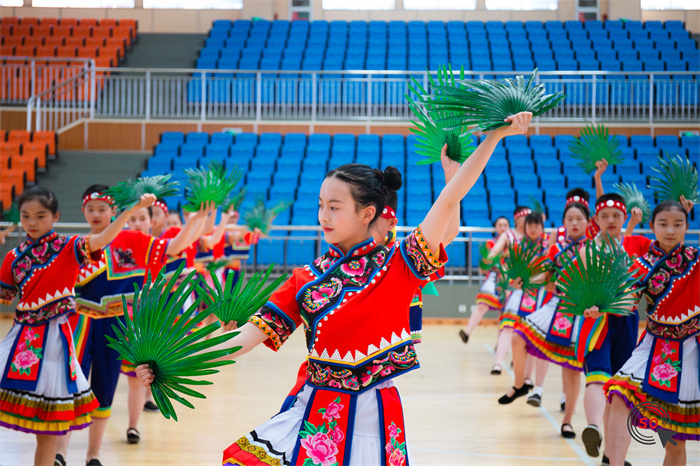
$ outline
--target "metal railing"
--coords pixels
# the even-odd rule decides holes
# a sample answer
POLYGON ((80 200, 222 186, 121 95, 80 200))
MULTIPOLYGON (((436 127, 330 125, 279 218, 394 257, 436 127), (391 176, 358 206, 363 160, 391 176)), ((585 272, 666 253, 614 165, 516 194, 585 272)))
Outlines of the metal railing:
MULTIPOLYGON (((247 270, 253 272, 265 266, 269 265, 268 261, 263 262, 259 261, 261 248, 270 247, 277 242, 283 242, 282 255, 269 262, 276 263, 275 275, 291 272, 294 267, 302 266, 324 253, 327 246, 323 239, 323 232, 319 226, 289 226, 272 226, 272 232, 288 232, 280 235, 274 234, 261 240, 258 244, 251 248, 251 257, 250 262, 244 265, 247 270), (301 262, 289 260, 291 248, 300 246, 299 242, 312 242, 312 253, 310 257, 303 257, 301 262), (298 231, 309 232, 303 236, 293 236, 289 233, 298 231)), ((446 248, 450 261, 447 265, 444 280, 454 280, 471 284, 481 282, 484 278, 477 267, 473 266, 472 254, 478 254, 478 246, 490 239, 495 233, 494 228, 474 227, 461 227, 459 236, 446 248), (455 266, 455 262, 460 262, 464 259, 464 266, 455 266)), ((87 234, 89 230, 89 225, 81 223, 56 223, 54 228, 61 233, 80 234, 87 234)), ((696 247, 700 246, 700 229, 694 228, 687 231, 685 243, 696 247)), ((18 246, 24 235, 19 229, 9 235, 6 248, 18 246)), ((417 227, 398 226, 399 240, 408 232, 412 231, 417 227)), ((648 229, 638 229, 634 233, 645 235, 653 233, 648 229)), ((0 229, 11 224, 0 222, 0 229)), ((555 229, 547 229, 549 233, 555 229)))
MULTIPOLYGON (((31 99, 27 109, 37 111, 37 120, 46 121, 45 113, 63 113, 68 100, 55 98, 71 89, 84 85, 95 89, 94 112, 90 112, 89 118, 156 120, 194 120, 198 121, 247 120, 256 123, 275 120, 307 120, 311 126, 320 121, 364 121, 368 130, 375 121, 408 121, 412 116, 404 96, 413 77, 428 89, 428 72, 381 70, 377 71, 223 70, 107 68, 91 68, 80 73, 73 82, 64 81, 36 96, 42 100, 41 106, 31 99), (92 81, 89 85, 81 80, 92 81)), ((628 122, 649 124, 653 128, 655 124, 695 122, 700 118, 700 72, 658 72, 548 71, 539 73, 537 80, 544 84, 548 93, 563 91, 568 97, 557 108, 538 118, 538 122, 628 122)), ((469 71, 464 73, 468 79, 512 77, 523 73, 492 71, 469 71)), ((75 99, 69 108, 82 107, 88 102, 75 99)))

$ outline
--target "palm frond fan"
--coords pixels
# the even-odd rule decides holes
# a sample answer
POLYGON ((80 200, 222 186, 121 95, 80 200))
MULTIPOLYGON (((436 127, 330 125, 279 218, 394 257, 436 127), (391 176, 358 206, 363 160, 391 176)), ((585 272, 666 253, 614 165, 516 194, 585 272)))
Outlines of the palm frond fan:
POLYGON ((223 267, 224 267, 228 264, 228 260, 216 260, 218 261, 213 261, 206 264, 206 269, 211 273, 212 273, 223 267))
POLYGON ((573 259, 565 254, 560 255, 563 267, 558 269, 557 286, 562 290, 561 299, 559 305, 562 312, 575 315, 582 315, 586 309, 597 306, 601 312, 619 315, 628 315, 633 313, 623 307, 634 302, 634 292, 631 288, 636 281, 634 273, 630 268, 632 260, 623 249, 615 240, 610 240, 607 245, 599 245, 594 242, 589 242, 582 257, 573 259), (585 261, 585 267, 578 262, 585 261))
POLYGON ((244 200, 247 191, 245 187, 242 187, 238 192, 234 194, 229 196, 226 201, 222 206, 222 211, 228 211, 230 210, 239 211, 241 205, 244 200))
POLYGON ((658 156, 658 167, 652 167, 659 175, 650 177, 651 187, 661 203, 662 202, 668 200, 678 201, 682 195, 688 200, 696 204, 700 203, 700 194, 699 177, 697 169, 692 164, 689 158, 679 155, 671 156, 666 153, 666 158, 658 156))
POLYGON ((641 222, 644 224, 648 223, 651 217, 651 207, 634 183, 617 183, 612 186, 618 191, 625 201, 626 207, 629 213, 632 209, 636 207, 642 211, 643 215, 641 222))
POLYGON ((423 100, 429 112, 439 111, 452 113, 436 122, 448 128, 478 125, 482 131, 489 131, 509 124, 503 121, 508 117, 524 111, 532 112, 533 116, 539 116, 556 107, 566 96, 561 92, 545 95, 544 84, 536 84, 537 68, 527 80, 521 75, 514 79, 510 78, 499 81, 483 80, 479 81, 467 80, 457 80, 459 86, 445 85, 438 85, 433 88, 433 94, 427 95, 423 100))
POLYGON ((233 190, 243 176, 243 171, 237 167, 231 170, 227 171, 221 163, 217 161, 209 164, 207 168, 203 169, 186 169, 185 172, 189 178, 189 182, 185 189, 185 196, 187 203, 182 209, 192 212, 199 210, 202 203, 213 202, 218 206, 227 205, 229 193, 233 190))
POLYGON ((287 278, 287 273, 281 276, 264 288, 275 264, 271 264, 265 273, 256 272, 243 287, 245 272, 242 273, 234 285, 234 274, 229 272, 223 285, 215 274, 211 276, 215 287, 207 286, 209 292, 205 297, 205 301, 208 305, 213 306, 214 312, 218 319, 226 323, 235 321, 239 326, 244 323, 267 302, 272 294, 287 278))
POLYGON ((8 210, 2 212, 1 217, 3 221, 12 223, 16 225, 20 223, 20 212, 17 203, 12 202, 8 210))
POLYGON ((495 256, 491 258, 489 257, 490 251, 488 248, 486 243, 481 243, 479 247, 480 254, 479 267, 483 270, 487 270, 493 267, 495 263, 500 262, 502 254, 500 253, 495 256))
POLYGON ((532 207, 532 212, 541 214, 545 214, 545 212, 544 208, 540 202, 533 196, 529 195, 530 204, 532 207))
POLYGON ((618 138, 610 138, 608 128, 601 124, 596 127, 588 125, 582 129, 578 138, 571 142, 568 148, 574 158, 579 160, 578 166, 587 173, 595 172, 596 168, 595 163, 604 159, 611 165, 619 164, 623 162, 622 152, 619 147, 620 144, 618 138))
MULTIPOLYGON (((418 120, 412 120, 413 126, 409 130, 417 135, 416 148, 416 153, 428 158, 418 161, 418 165, 440 162, 442 149, 447 143, 447 156, 462 164, 471 154, 475 149, 471 131, 465 131, 465 128, 459 127, 449 129, 439 121, 455 113, 438 110, 430 112, 424 111, 418 103, 412 98, 411 94, 417 95, 421 101, 428 93, 425 89, 414 77, 409 85, 409 93, 405 94, 410 109, 418 120)), ((428 77, 431 89, 437 86, 457 86, 455 76, 450 65, 439 67, 437 74, 437 82, 433 77, 429 72, 428 77)), ((460 74, 460 79, 464 80, 464 69, 462 68, 460 74)))
POLYGON ((120 210, 127 209, 139 201, 142 195, 147 194, 152 194, 159 198, 163 198, 175 195, 179 193, 179 182, 170 182, 171 174, 148 177, 133 178, 119 183, 104 192, 114 199, 114 205, 120 210))
POLYGON ((245 214, 244 219, 250 230, 253 231, 257 228, 264 234, 268 234, 273 220, 280 213, 293 204, 290 202, 283 202, 272 208, 268 209, 265 205, 264 201, 261 200, 245 214))
MULTIPOLYGON (((116 338, 108 336, 109 346, 119 353, 119 357, 136 365, 147 364, 154 370, 155 379, 151 385, 154 398, 162 414, 167 418, 178 420, 171 399, 191 408, 195 407, 183 395, 199 398, 207 398, 186 385, 209 385, 213 383, 206 380, 195 380, 191 378, 211 375, 219 372, 215 368, 233 363, 234 361, 214 361, 219 358, 236 352, 241 347, 219 350, 209 349, 232 338, 237 333, 231 332, 206 340, 205 338, 220 327, 219 321, 192 331, 214 311, 208 309, 197 313, 203 293, 180 315, 181 310, 192 293, 199 288, 196 270, 189 274, 173 292, 176 282, 180 280, 184 262, 168 281, 161 272, 153 283, 140 290, 136 284, 133 302, 133 319, 126 318, 112 325, 116 338)), ((127 305, 126 297, 122 297, 124 309, 127 305)))
POLYGON ((524 240, 520 242, 510 249, 509 253, 505 256, 503 261, 499 262, 499 267, 504 280, 513 280, 519 278, 523 281, 522 290, 528 290, 533 289, 542 284, 535 284, 531 282, 532 278, 542 274, 547 273, 550 269, 550 264, 546 256, 542 251, 542 246, 537 242, 524 240))

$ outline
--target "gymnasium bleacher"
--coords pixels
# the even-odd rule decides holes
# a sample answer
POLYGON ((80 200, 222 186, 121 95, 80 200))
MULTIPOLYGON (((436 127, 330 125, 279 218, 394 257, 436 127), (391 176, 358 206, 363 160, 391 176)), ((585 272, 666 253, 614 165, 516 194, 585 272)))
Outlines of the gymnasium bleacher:
MULTIPOLYGON (((486 72, 485 78, 502 76, 497 72, 530 72, 536 67, 541 71, 675 72, 700 71, 700 51, 681 21, 545 21, 509 22, 375 21, 284 21, 216 20, 196 62, 197 69, 240 70, 414 70, 418 71, 433 70, 449 62, 455 68, 486 72)), ((635 76, 619 74, 602 77, 595 100, 596 104, 648 103, 648 84, 635 83, 635 76)), ((254 99, 253 75, 237 73, 238 83, 233 87, 234 73, 222 72, 210 78, 208 99, 213 102, 250 101, 254 99)), ((275 84, 263 88, 263 102, 309 102, 310 89, 302 85, 310 76, 268 73, 262 76, 275 84)), ((698 101, 697 92, 677 92, 694 75, 668 74, 656 78, 667 82, 657 83, 656 103, 689 103, 698 101)), ((593 95, 580 82, 582 75, 565 75, 566 84, 548 83, 549 91, 565 90, 571 97, 565 104, 592 103, 593 95)), ((354 83, 346 83, 346 88, 327 86, 324 98, 331 104, 350 95, 359 102, 366 102, 367 96, 347 88, 354 83)), ((378 102, 401 103, 405 86, 396 92, 376 82, 373 89, 373 101, 378 102)), ((201 79, 189 82, 189 102, 198 102, 201 98, 201 79)))
POLYGON ((47 161, 56 155, 57 138, 54 131, 39 131, 31 133, 23 130, 12 130, 8 132, 0 129, 0 211, 8 209, 13 199, 24 191, 26 184, 35 184, 37 172, 47 170, 47 161))

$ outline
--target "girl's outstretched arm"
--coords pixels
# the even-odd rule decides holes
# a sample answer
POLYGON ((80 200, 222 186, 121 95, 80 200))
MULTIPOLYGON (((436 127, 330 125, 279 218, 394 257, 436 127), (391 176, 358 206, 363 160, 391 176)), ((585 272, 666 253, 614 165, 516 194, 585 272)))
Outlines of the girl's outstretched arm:
MULTIPOLYGON (((239 350, 232 354, 215 360, 216 361, 231 359, 236 359, 252 350, 255 347, 265 341, 268 337, 265 333, 256 326, 250 323, 247 323, 239 329, 230 331, 240 332, 239 334, 227 341, 208 349, 206 352, 227 349, 240 346, 239 350)), ((140 381, 147 387, 152 383, 155 377, 153 371, 148 364, 141 364, 136 369, 136 374, 140 381)))
POLYGON ((119 233, 123 230, 132 214, 142 208, 150 207, 156 201, 156 197, 152 194, 143 194, 140 199, 139 202, 129 209, 124 211, 109 225, 101 233, 89 236, 89 250, 92 252, 102 249, 114 240, 119 233))
MULTIPOLYGON (((459 234, 460 222, 460 215, 461 203, 457 202, 452 211, 449 224, 442 241, 443 246, 445 247, 451 243, 459 234)), ((451 159, 447 155, 447 144, 445 144, 441 153, 441 161, 444 172, 447 185, 456 174, 460 167, 459 163, 451 159)))
POLYGON ((421 224, 421 230, 431 250, 437 251, 448 227, 453 210, 467 194, 482 172, 499 141, 509 135, 523 134, 527 132, 532 116, 531 112, 521 112, 516 115, 512 115, 505 120, 509 125, 491 131, 474 152, 461 166, 454 177, 443 190, 421 224))

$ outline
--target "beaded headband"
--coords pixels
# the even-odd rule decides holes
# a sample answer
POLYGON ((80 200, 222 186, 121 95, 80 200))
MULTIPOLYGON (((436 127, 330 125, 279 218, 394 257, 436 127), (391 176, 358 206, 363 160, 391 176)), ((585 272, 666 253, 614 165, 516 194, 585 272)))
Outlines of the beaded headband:
POLYGON ((567 206, 570 204, 575 202, 583 204, 587 207, 589 207, 589 202, 585 199, 577 195, 571 197, 566 199, 566 203, 565 206, 567 206))
POLYGON ((381 213, 381 218, 391 219, 396 218, 396 214, 394 209, 387 205, 383 210, 382 215, 381 213))
POLYGON ((615 208, 621 211, 626 215, 627 213, 626 209, 626 205, 622 202, 616 201, 610 199, 600 203, 596 205, 596 216, 600 211, 601 209, 606 208, 615 208))
POLYGON ((533 211, 530 209, 524 209, 518 212, 514 215, 514 219, 515 219, 529 215, 533 211))
POLYGON ((88 195, 83 198, 83 207, 90 201, 99 201, 108 203, 111 207, 114 203, 114 199, 110 196, 99 192, 95 192, 88 195))
POLYGON ((160 201, 156 200, 153 205, 159 207, 164 211, 166 216, 168 215, 169 211, 167 206, 164 202, 160 201))

